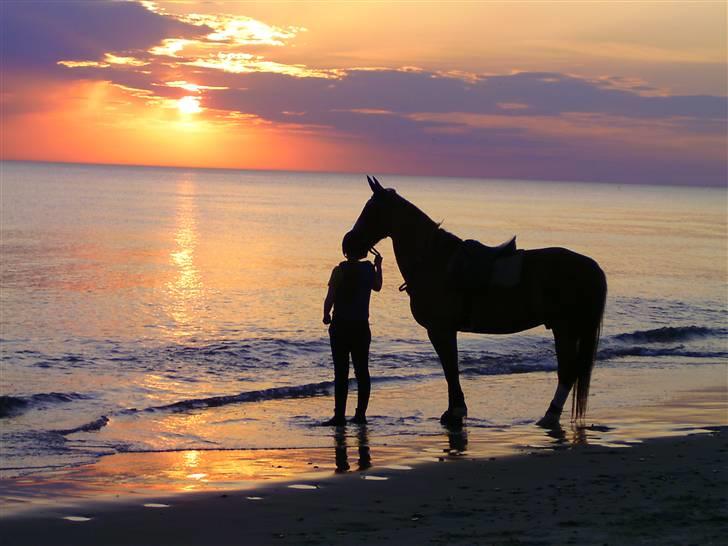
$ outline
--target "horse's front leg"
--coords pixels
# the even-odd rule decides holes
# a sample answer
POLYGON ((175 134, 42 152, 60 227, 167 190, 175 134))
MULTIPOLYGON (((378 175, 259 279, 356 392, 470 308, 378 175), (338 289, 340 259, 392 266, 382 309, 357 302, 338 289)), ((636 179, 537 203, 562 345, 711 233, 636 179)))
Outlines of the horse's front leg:
POLYGON ((458 363, 457 334, 456 330, 428 328, 428 336, 441 362, 448 387, 448 409, 441 417, 441 424, 449 426, 460 426, 467 415, 467 409, 462 389, 460 385, 458 363))

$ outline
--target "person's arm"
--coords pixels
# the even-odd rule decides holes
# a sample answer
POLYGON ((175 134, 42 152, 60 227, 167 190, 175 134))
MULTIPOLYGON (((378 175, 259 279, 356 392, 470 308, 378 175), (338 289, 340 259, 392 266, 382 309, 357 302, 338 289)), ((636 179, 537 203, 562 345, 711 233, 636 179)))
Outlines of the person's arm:
POLYGON ((333 285, 329 285, 327 295, 324 301, 323 316, 323 324, 331 324, 331 317, 330 313, 334 303, 334 299, 335 289, 333 285))
POLYGON ((328 285, 328 291, 324 301, 323 314, 323 324, 331 324, 331 311, 335 301, 335 294, 338 277, 338 266, 333 269, 328 285))
POLYGON ((382 269, 382 255, 376 255, 374 259, 374 267, 375 271, 373 280, 372 289, 378 293, 381 289, 383 284, 382 269))

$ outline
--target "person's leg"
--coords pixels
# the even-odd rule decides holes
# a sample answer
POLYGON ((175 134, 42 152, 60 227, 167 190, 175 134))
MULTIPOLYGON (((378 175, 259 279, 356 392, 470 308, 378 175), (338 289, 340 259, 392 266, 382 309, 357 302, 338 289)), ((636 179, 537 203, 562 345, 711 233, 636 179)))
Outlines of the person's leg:
POLYGON ((352 359, 357 382, 358 396, 358 402, 354 422, 365 423, 366 419, 365 417, 369 402, 371 387, 371 383, 368 365, 368 361, 371 336, 369 325, 366 323, 358 326, 352 340, 352 359))
POLYGON ((343 424, 345 421, 345 413, 348 394, 349 356, 349 347, 348 336, 345 328, 340 325, 332 324, 329 329, 330 341, 334 370, 335 394, 335 402, 334 417, 324 424, 343 424))

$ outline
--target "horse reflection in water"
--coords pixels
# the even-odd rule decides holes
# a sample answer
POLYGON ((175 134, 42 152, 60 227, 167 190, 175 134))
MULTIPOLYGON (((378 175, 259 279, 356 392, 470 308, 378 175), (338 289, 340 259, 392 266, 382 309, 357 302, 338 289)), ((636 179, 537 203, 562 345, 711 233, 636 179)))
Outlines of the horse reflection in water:
POLYGON ((448 388, 448 407, 440 419, 444 425, 459 427, 468 413, 465 398, 459 381, 457 331, 491 334, 510 334, 542 325, 553 331, 558 365, 558 384, 552 402, 538 424, 546 428, 558 428, 563 407, 573 387, 572 419, 581 419, 586 411, 590 384, 607 292, 606 276, 593 259, 563 248, 550 248, 516 251, 513 243, 492 248, 473 241, 465 241, 446 231, 415 206, 391 189, 384 189, 376 178, 367 176, 372 194, 352 229, 371 247, 384 238, 391 237, 397 263, 404 280, 414 318, 426 330, 442 365, 448 388), (477 279, 479 272, 487 276, 483 263, 494 266, 498 260, 514 256, 519 260, 520 277, 515 285, 495 286, 486 279, 477 279), (455 275, 457 267, 471 272, 465 283, 455 275))
MULTIPOLYGON (((349 458, 347 436, 347 429, 343 427, 336 427, 334 432, 336 473, 347 473, 351 468, 349 458)), ((365 424, 358 427, 356 435, 356 440, 358 455, 357 466, 356 470, 361 471, 366 470, 372 467, 372 461, 367 428, 365 424)), ((456 430, 451 428, 447 432, 448 440, 448 449, 442 450, 450 456, 463 456, 467 450, 468 440, 467 431, 462 428, 456 430)))

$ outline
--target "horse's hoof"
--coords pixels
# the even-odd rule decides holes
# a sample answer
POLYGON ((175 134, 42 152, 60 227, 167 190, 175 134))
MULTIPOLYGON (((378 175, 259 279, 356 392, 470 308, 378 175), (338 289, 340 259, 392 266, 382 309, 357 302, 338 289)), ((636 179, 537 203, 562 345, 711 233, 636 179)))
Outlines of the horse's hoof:
POLYGON ((537 421, 536 425, 542 428, 549 429, 556 429, 560 428, 560 416, 552 413, 547 413, 538 421, 537 421))
POLYGON ((440 424, 448 428, 458 429, 462 428, 464 422, 464 418, 467 414, 467 410, 463 411, 462 412, 462 408, 455 408, 447 410, 443 413, 440 419, 440 424))

